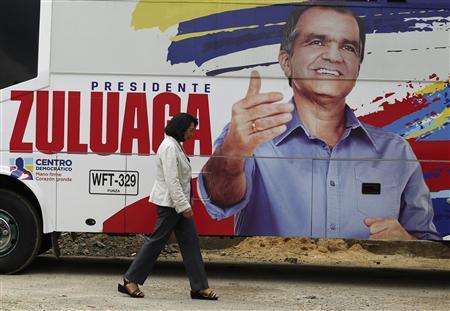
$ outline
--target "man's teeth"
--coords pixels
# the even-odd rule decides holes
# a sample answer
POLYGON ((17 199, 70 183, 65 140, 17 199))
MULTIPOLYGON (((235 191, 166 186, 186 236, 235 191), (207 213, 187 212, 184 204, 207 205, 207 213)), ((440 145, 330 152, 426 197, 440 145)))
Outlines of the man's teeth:
POLYGON ((334 70, 324 69, 326 68, 321 68, 316 70, 319 74, 326 74, 336 76, 340 76, 339 72, 334 70))

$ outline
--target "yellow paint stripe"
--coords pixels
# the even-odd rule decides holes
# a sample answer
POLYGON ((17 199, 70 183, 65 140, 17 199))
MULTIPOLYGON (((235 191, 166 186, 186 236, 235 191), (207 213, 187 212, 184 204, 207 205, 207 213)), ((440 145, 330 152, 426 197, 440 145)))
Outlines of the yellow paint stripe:
POLYGON ((242 0, 219 0, 214 2, 210 0, 191 0, 180 2, 180 0, 166 0, 163 2, 156 2, 148 0, 140 0, 135 10, 132 15, 132 26, 137 30, 147 28, 159 27, 160 31, 164 31, 171 26, 182 22, 209 15, 228 11, 265 6, 276 4, 300 3, 307 0, 260 0, 256 1, 242 0))
POLYGON ((449 121, 450 117, 450 108, 446 108, 442 113, 440 116, 433 120, 433 125, 413 134, 406 136, 406 139, 415 138, 420 136, 426 133, 434 130, 442 126, 447 122, 449 121))
POLYGON ((426 86, 421 90, 414 93, 417 95, 423 95, 431 93, 434 93, 443 89, 446 88, 450 80, 446 81, 439 81, 435 83, 426 86))
POLYGON ((288 24, 285 22, 281 22, 277 23, 269 23, 264 25, 265 27, 278 26, 282 26, 288 24))
MULTIPOLYGON (((227 28, 214 30, 199 32, 190 33, 171 37, 172 41, 176 42, 191 38, 204 36, 206 35, 218 33, 223 32, 232 32, 237 30, 248 29, 254 29, 259 27, 259 25, 249 25, 251 26, 239 27, 227 28)), ((275 23, 265 24, 264 27, 268 27, 284 25, 287 23, 285 22, 281 22, 279 23, 275 23)))
POLYGON ((246 29, 252 29, 260 27, 257 25, 250 25, 252 26, 242 27, 238 27, 230 28, 215 30, 199 32, 184 34, 171 37, 171 40, 175 42, 180 41, 187 39, 196 37, 200 37, 206 35, 223 32, 232 32, 237 30, 246 29))

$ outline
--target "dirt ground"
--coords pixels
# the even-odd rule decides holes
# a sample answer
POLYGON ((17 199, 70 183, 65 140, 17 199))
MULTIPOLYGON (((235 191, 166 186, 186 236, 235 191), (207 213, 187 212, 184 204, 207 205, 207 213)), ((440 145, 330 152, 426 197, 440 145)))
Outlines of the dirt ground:
POLYGON ((122 273, 130 266, 131 258, 110 258, 79 256, 65 256, 57 260, 53 257, 45 255, 37 257, 25 272, 20 274, 0 276, 0 310, 10 311, 103 310, 282 310, 337 310, 341 311, 356 310, 404 311, 417 310, 438 310, 449 311, 448 304, 450 300, 450 271, 407 270, 371 268, 354 268, 289 264, 252 263, 244 264, 235 261, 228 263, 208 262, 206 266, 209 283, 220 295, 219 301, 195 301, 190 299, 189 294, 190 287, 183 264, 174 258, 159 260, 154 270, 141 288, 145 295, 144 299, 132 299, 126 295, 117 292, 117 283, 121 281, 122 273))
MULTIPOLYGON (((450 242, 413 241, 399 242, 329 239, 261 237, 253 237, 249 238, 201 238, 202 253, 206 262, 221 262, 228 261, 278 263, 305 265, 321 265, 325 266, 394 268, 405 269, 450 270, 450 242)), ((61 256, 72 256, 76 255, 106 257, 134 257, 145 240, 146 235, 112 236, 101 234, 85 234, 75 235, 63 232, 59 239, 61 250, 61 256)), ((161 256, 168 259, 181 259, 181 255, 175 240, 172 237, 161 256)))
POLYGON ((256 237, 250 238, 201 238, 201 246, 210 284, 221 296, 218 302, 193 301, 189 297, 189 283, 186 277, 179 250, 174 240, 170 240, 158 261, 155 270, 141 288, 145 294, 145 298, 136 300, 117 292, 117 284, 145 240, 146 235, 112 236, 101 234, 74 234, 64 233, 60 236, 61 256, 59 260, 50 255, 39 256, 22 274, 0 276, 0 310, 166 310, 396 310, 449 310, 450 292, 450 245, 446 243, 422 242, 394 242, 324 239, 256 237))

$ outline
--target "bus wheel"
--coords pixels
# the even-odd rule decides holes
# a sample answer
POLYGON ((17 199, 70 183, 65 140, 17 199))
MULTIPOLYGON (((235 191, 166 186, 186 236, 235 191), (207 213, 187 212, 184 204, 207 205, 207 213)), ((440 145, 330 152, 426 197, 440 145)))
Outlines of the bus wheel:
POLYGON ((15 273, 25 268, 34 258, 40 249, 42 236, 42 225, 36 211, 28 200, 16 193, 8 190, 4 190, 0 189, 0 273, 5 274, 10 274, 15 273))

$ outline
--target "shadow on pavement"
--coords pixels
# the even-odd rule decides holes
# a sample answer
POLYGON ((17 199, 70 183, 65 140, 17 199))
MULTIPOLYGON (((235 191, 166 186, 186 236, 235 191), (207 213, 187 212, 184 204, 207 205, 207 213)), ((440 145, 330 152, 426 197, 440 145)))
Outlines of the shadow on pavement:
MULTIPOLYGON (((302 282, 359 285, 369 285, 379 286, 383 284, 387 286, 416 287, 421 286, 432 288, 450 288, 450 271, 411 270, 376 268, 360 268, 323 266, 258 263, 253 264, 247 263, 210 263, 205 264, 210 278, 250 280, 264 280, 292 282, 297 284, 302 282)), ((78 257, 63 257, 58 260, 51 256, 38 256, 35 260, 23 273, 29 275, 45 273, 84 274, 91 275, 95 274, 115 276, 119 279, 131 263, 132 259, 126 258, 78 257)), ((182 262, 163 260, 157 262, 153 274, 154 276, 179 277, 186 274, 182 262)))

